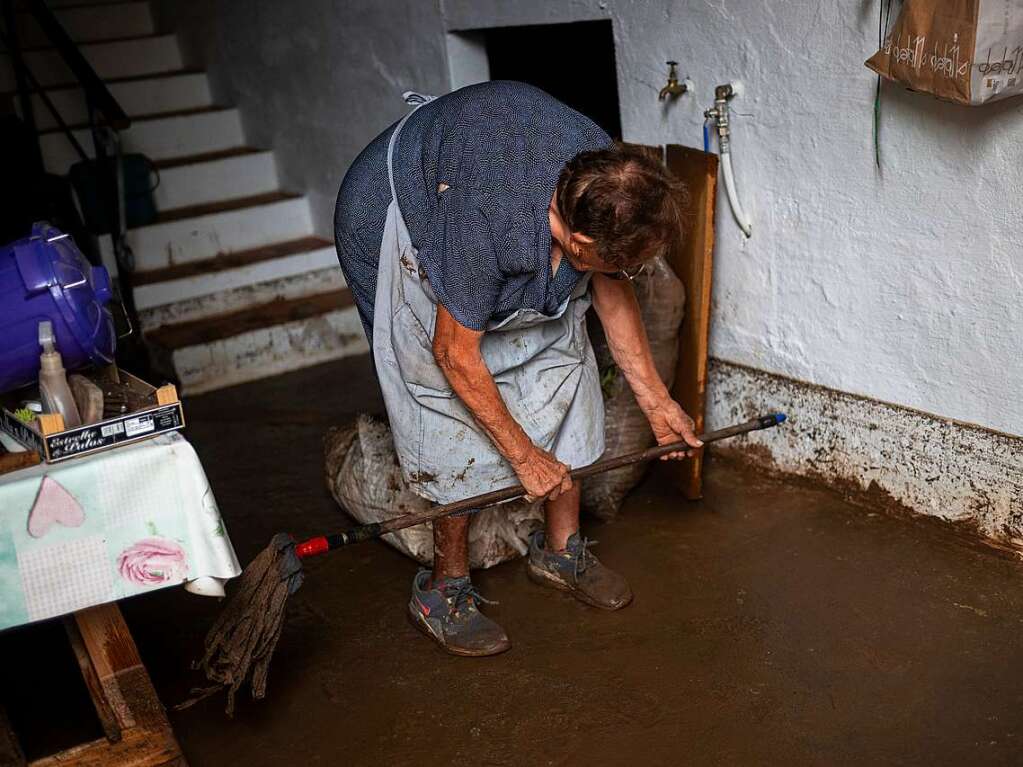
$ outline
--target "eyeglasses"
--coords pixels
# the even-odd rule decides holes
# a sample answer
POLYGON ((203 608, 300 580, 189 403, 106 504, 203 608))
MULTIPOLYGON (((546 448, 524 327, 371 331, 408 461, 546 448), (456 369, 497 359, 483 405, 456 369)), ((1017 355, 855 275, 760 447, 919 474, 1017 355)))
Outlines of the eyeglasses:
POLYGON ((629 270, 622 269, 607 275, 618 280, 625 279, 631 282, 633 281, 643 274, 646 270, 647 264, 643 263, 629 270))

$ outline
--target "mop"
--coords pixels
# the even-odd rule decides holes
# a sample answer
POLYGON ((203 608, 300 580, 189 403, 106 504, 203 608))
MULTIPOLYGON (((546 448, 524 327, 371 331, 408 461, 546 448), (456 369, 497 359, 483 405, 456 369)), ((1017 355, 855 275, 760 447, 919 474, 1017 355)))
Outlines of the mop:
MULTIPOLYGON (((176 708, 185 708, 221 689, 227 689, 227 715, 233 715, 236 694, 248 678, 253 699, 259 700, 265 696, 270 662, 281 634, 288 599, 301 586, 304 578, 302 560, 346 546, 467 510, 476 510, 522 497, 527 493, 521 484, 453 502, 298 543, 289 535, 281 533, 252 561, 239 578, 239 586, 206 636, 204 657, 196 664, 213 684, 176 708)), ((692 449, 684 442, 676 442, 601 461, 570 471, 571 479, 578 480, 628 465, 653 460, 674 452, 692 449)), ((775 413, 701 435, 699 439, 706 444, 734 436, 779 425, 786 419, 785 414, 775 413)))

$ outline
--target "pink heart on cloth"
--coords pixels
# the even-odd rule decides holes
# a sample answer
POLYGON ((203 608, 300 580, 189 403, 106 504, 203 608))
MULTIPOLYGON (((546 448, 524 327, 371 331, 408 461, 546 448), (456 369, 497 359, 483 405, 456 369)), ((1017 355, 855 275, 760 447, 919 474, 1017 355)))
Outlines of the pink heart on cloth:
POLYGON ((77 527, 83 524, 85 517, 84 511, 79 503, 63 486, 48 476, 44 476, 28 519, 28 533, 35 538, 40 538, 46 535, 55 522, 67 527, 77 527))

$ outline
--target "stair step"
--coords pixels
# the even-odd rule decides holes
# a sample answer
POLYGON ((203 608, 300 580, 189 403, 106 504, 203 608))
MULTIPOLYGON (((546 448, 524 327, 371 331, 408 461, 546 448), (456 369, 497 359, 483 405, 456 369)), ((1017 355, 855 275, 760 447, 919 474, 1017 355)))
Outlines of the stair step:
MULTIPOLYGON (((197 74, 205 74, 205 69, 190 67, 183 67, 179 69, 149 73, 145 73, 113 78, 105 78, 104 83, 109 86, 135 82, 141 80, 152 80, 157 81, 167 78, 172 78, 197 74)), ((45 90, 70 89, 80 89, 80 84, 76 82, 66 82, 48 85, 45 90)))
MULTIPOLYGON (((149 122, 181 117, 187 117, 215 112, 225 111, 225 106, 207 105, 176 109, 152 113, 139 114, 132 117, 132 123, 149 122)), ((53 127, 39 130, 40 137, 56 134, 63 134, 64 128, 60 127, 53 127)), ((65 122, 68 128, 73 131, 87 130, 91 127, 87 121, 73 124, 65 122)))
MULTIPOLYGON (((79 45, 80 50, 100 78, 109 80, 180 70, 184 66, 176 35, 151 35, 153 36, 117 41, 79 45)), ((25 61, 34 76, 45 89, 51 86, 77 82, 54 48, 42 48, 25 54, 25 61)), ((9 56, 5 53, 0 53, 0 91, 15 91, 14 75, 9 56)))
POLYGON ((136 273, 133 295, 145 329, 176 324, 279 300, 288 300, 346 287, 332 243, 317 238, 307 239, 225 256, 179 267, 136 273))
POLYGON ((173 325, 280 300, 289 300, 334 290, 343 290, 346 286, 332 245, 316 238, 307 238, 317 244, 286 255, 281 247, 262 249, 275 251, 273 256, 257 251, 249 251, 251 257, 243 260, 228 256, 189 266, 206 268, 168 277, 178 271, 174 268, 146 273, 137 273, 134 296, 144 330, 173 325))
MULTIPOLYGON (((152 80, 156 81, 166 78, 205 73, 204 69, 183 67, 178 69, 159 72, 144 73, 121 77, 102 79, 107 86, 118 84, 129 83, 141 80, 152 80)), ((64 90, 80 90, 81 86, 76 80, 46 84, 43 88, 48 93, 64 90)), ((12 97, 17 97, 17 90, 1 92, 12 97)), ((36 90, 30 87, 29 91, 35 94, 36 90)), ((0 53, 0 60, 4 60, 4 54, 0 53)))
POLYGON ((216 273, 210 277, 197 277, 142 287, 135 294, 143 331, 195 321, 277 301, 289 301, 329 291, 344 290, 347 286, 332 249, 324 251, 298 255, 278 261, 266 261, 250 267, 216 273), (174 295, 161 295, 160 291, 166 291, 174 295), (148 306, 149 301, 155 301, 156 305, 148 306))
MULTIPOLYGON (((217 151, 245 144, 239 111, 233 108, 206 108, 187 112, 135 119, 129 129, 121 133, 124 152, 140 152, 154 160, 158 160, 217 151)), ((66 136, 60 132, 47 132, 40 135, 40 142, 47 171, 62 175, 79 159, 66 136)), ((88 154, 92 154, 91 132, 81 128, 73 133, 88 154)))
POLYGON ((287 200, 300 199, 301 195, 279 191, 272 191, 266 193, 238 198, 225 199, 161 211, 158 215, 155 225, 163 224, 215 214, 270 204, 287 200))
MULTIPOLYGON (((209 108, 212 104, 212 97, 207 75, 203 72, 189 72, 140 76, 107 84, 111 93, 128 116, 134 118, 156 114, 178 114, 209 108)), ((88 111, 83 91, 77 86, 47 89, 46 93, 66 124, 77 127, 88 126, 88 111)), ((57 123, 44 103, 41 95, 33 94, 33 111, 37 126, 42 131, 57 128, 57 123)))
POLYGON ((257 330, 322 314, 355 305, 349 290, 345 289, 286 301, 274 301, 237 311, 195 321, 162 327, 147 333, 147 340, 166 349, 176 349, 210 343, 257 330))
POLYGON ((155 162, 156 168, 163 170, 188 165, 210 162, 222 159, 247 155, 265 151, 254 147, 246 146, 239 146, 222 150, 194 155, 163 159, 155 162))
POLYGON ((136 288, 150 284, 213 274, 219 272, 249 266, 272 259, 283 259, 298 254, 333 247, 331 242, 319 237, 312 236, 238 252, 220 254, 210 259, 146 271, 135 272, 132 283, 136 288))
MULTIPOLYGON (((155 24, 149 3, 144 0, 128 0, 124 2, 99 5, 85 5, 53 9, 54 14, 72 40, 80 43, 102 41, 152 35, 155 31, 155 24)), ((20 44, 25 47, 43 46, 51 44, 29 12, 19 12, 17 16, 20 44)))
MULTIPOLYGON (((181 70, 184 66, 177 38, 174 34, 167 34, 79 45, 81 52, 100 77, 107 81, 181 70)), ((48 47, 24 53, 25 62, 34 76, 43 87, 74 83, 75 79, 55 49, 48 47)), ((8 54, 0 52, 0 91, 15 91, 16 87, 8 54)))
MULTIPOLYGON (((137 41, 159 36, 159 32, 153 32, 145 35, 134 34, 112 37, 101 37, 94 39, 88 39, 73 41, 78 46, 137 41)), ((56 48, 48 38, 46 42, 30 46, 22 45, 21 50, 24 52, 32 52, 52 50, 56 48)), ((118 0, 118 2, 109 4, 116 5, 121 4, 122 0, 118 0)), ((0 51, 6 51, 6 49, 0 48, 0 51)))
MULTIPOLYGON (((125 2, 125 0, 47 0, 47 5, 53 9, 60 8, 93 7, 107 5, 115 5, 125 2)), ((25 7, 26 3, 23 2, 18 4, 25 7)))
MULTIPOLYGON (((146 271, 211 259, 221 254, 247 250, 306 237, 314 233, 308 199, 279 192, 238 201, 225 201, 209 207, 209 212, 192 217, 181 217, 174 211, 165 214, 170 220, 127 231, 127 242, 134 252, 137 271, 146 271)), ((111 248, 109 236, 100 238, 100 247, 107 264, 111 248)))
POLYGON ((341 290, 285 301, 276 301, 244 310, 151 331, 146 334, 154 359, 154 366, 177 379, 184 394, 195 394, 274 375, 368 351, 368 344, 349 292, 341 290))
POLYGON ((241 189, 252 194, 261 194, 277 190, 280 186, 273 152, 244 148, 243 152, 231 151, 195 156, 181 160, 157 162, 161 182, 154 191, 154 200, 158 210, 166 210, 207 203, 235 197, 241 189))

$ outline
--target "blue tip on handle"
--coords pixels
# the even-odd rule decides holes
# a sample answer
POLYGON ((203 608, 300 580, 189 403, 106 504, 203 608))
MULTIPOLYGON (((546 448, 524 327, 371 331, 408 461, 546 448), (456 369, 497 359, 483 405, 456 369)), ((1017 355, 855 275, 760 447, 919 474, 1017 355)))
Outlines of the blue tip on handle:
POLYGON ((787 417, 785 413, 774 413, 774 417, 776 424, 780 424, 786 421, 787 417))

